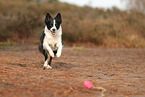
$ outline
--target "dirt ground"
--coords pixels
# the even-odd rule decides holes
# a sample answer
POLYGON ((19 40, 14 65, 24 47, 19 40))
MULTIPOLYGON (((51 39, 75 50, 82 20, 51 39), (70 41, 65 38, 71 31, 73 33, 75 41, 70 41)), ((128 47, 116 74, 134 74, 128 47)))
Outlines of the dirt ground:
POLYGON ((83 86, 83 81, 91 81, 94 85, 94 87, 102 87, 108 91, 104 92, 105 97, 145 97, 145 48, 86 48, 82 48, 64 47, 61 58, 54 58, 52 64, 53 69, 49 70, 43 70, 44 56, 38 51, 37 46, 33 45, 26 46, 8 46, 0 49, 0 97, 102 97, 102 90, 88 89, 83 86))

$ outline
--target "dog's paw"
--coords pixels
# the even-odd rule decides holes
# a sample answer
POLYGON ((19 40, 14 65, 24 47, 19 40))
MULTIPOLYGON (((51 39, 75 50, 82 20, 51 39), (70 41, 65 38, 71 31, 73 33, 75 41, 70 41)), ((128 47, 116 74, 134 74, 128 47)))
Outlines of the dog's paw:
POLYGON ((48 66, 43 66, 43 70, 45 70, 47 67, 48 66))
POLYGON ((61 52, 57 52, 56 56, 59 57, 61 56, 61 52))
POLYGON ((52 51, 50 54, 51 57, 54 57, 54 53, 52 51))
POLYGON ((49 65, 48 64, 47 69, 51 69, 53 68, 49 65))
POLYGON ((45 68, 47 67, 43 67, 43 70, 47 69, 45 68))
POLYGON ((45 66, 43 66, 43 70, 47 69, 51 69, 53 68, 49 65, 45 66))
POLYGON ((48 61, 46 60, 43 66, 43 67, 47 67, 48 61))

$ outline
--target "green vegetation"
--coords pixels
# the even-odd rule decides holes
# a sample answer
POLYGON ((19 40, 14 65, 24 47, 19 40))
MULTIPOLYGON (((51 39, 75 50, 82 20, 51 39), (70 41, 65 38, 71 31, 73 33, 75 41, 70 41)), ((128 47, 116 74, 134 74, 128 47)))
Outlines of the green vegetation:
POLYGON ((58 0, 54 0, 52 3, 52 0, 46 0, 46 2, 40 2, 40 0, 1 0, 0 3, 0 37, 0 42, 7 41, 22 42, 27 43, 25 42, 34 43, 39 43, 39 38, 44 28, 44 18, 46 13, 48 12, 54 16, 59 12, 63 13, 62 14, 63 20, 62 27, 63 25, 63 33, 64 43, 67 44, 87 43, 90 44, 90 43, 95 45, 109 47, 145 47, 145 14, 140 12, 134 11, 127 12, 125 11, 120 11, 119 9, 115 8, 109 9, 105 11, 102 9, 97 9, 99 8, 94 9, 87 6, 83 7, 80 7, 73 5, 58 2, 58 0))

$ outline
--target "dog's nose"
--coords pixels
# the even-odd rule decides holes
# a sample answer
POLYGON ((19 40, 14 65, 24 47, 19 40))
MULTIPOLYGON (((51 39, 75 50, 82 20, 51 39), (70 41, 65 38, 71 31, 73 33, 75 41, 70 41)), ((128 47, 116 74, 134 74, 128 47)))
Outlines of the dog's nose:
POLYGON ((52 29, 53 32, 55 32, 55 29, 52 29))

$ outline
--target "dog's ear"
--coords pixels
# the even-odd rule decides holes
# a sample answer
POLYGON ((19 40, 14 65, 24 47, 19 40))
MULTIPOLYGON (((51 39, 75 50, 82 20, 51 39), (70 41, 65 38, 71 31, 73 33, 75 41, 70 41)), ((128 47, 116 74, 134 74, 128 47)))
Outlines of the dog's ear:
POLYGON ((62 23, 62 20, 61 15, 62 14, 58 13, 55 18, 59 23, 62 23))
POLYGON ((47 12, 45 19, 45 23, 51 22, 49 21, 53 19, 51 15, 48 13, 47 12))

